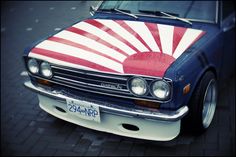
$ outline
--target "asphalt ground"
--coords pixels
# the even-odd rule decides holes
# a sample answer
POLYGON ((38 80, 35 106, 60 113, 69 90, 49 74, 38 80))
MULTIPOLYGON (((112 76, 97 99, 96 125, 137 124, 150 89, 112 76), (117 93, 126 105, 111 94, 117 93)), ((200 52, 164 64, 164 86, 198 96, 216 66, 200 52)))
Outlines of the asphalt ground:
POLYGON ((223 80, 219 91, 220 91, 216 113, 211 126, 205 133, 199 136, 193 136, 186 133, 180 134, 176 139, 166 142, 160 142, 134 139, 96 131, 81 127, 71 123, 58 119, 48 114, 39 108, 36 94, 23 87, 23 81, 27 78, 22 60, 23 50, 34 42, 42 38, 89 16, 89 5, 96 3, 92 1, 58 1, 36 2, 12 1, 10 2, 1 2, 1 155, 7 155, 14 156, 18 155, 31 156, 59 156, 63 155, 68 156, 72 155, 77 156, 93 155, 98 156, 141 156, 178 155, 185 156, 200 155, 209 156, 228 155, 230 156, 235 155, 235 74, 231 75, 223 80))

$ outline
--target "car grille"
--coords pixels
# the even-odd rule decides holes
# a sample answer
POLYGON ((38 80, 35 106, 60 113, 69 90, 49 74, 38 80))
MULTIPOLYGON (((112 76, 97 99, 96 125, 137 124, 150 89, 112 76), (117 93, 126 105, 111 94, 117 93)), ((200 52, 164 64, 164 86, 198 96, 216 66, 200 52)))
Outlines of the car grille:
MULTIPOLYGON (((142 97, 138 97, 132 94, 129 90, 127 86, 127 82, 130 78, 134 76, 135 75, 124 75, 105 73, 94 71, 82 70, 74 69, 66 67, 63 67, 55 65, 51 65, 52 70, 54 75, 53 76, 51 80, 55 83, 76 89, 89 92, 119 97, 143 100, 149 100, 159 102, 161 102, 156 99, 150 94, 146 95, 142 97)), ((148 82, 146 83, 150 83, 157 78, 147 77, 145 77, 141 76, 148 82)))

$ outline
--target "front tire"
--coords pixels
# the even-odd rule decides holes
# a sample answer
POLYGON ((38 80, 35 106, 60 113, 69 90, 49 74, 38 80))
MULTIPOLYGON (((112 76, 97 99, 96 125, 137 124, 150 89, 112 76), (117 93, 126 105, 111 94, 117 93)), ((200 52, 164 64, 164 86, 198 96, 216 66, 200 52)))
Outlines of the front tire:
POLYGON ((197 85, 191 98, 189 104, 189 112, 188 114, 183 120, 184 129, 186 129, 192 133, 196 134, 200 134, 204 132, 210 125, 213 119, 216 107, 217 99, 217 81, 215 76, 213 72, 209 71, 207 71, 203 76, 200 81, 197 85))

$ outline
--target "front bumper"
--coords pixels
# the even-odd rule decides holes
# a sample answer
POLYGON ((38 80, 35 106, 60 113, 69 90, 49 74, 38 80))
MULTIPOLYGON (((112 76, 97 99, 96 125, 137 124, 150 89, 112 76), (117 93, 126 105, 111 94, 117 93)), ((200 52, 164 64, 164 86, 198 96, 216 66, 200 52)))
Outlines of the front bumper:
POLYGON ((66 99, 76 99, 76 96, 72 96, 55 90, 51 91, 34 85, 29 81, 24 83, 25 86, 38 94, 39 101, 40 107, 49 113, 57 117, 70 122, 89 128, 101 131, 117 134, 119 135, 131 137, 143 139, 163 141, 167 141, 172 139, 178 135, 180 130, 180 121, 183 116, 188 112, 188 107, 184 106, 176 111, 157 110, 159 112, 144 111, 133 109, 115 106, 111 104, 107 105, 96 103, 97 106, 99 106, 101 118, 101 122, 99 123, 79 118, 78 116, 70 114, 67 110, 66 99), (130 125, 135 126, 139 129, 135 131, 122 127, 124 123, 130 125), (60 108, 66 112, 61 112, 57 109, 60 108))

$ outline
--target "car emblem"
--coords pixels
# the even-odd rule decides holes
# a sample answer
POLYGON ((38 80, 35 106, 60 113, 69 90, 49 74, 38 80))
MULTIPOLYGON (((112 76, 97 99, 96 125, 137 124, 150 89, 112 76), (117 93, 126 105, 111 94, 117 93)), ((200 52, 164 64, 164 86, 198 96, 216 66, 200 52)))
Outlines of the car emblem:
POLYGON ((119 84, 113 84, 105 83, 101 83, 102 88, 103 87, 115 89, 122 89, 122 86, 119 84))

